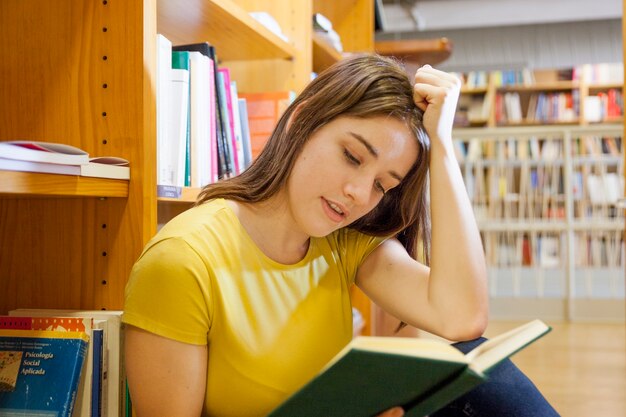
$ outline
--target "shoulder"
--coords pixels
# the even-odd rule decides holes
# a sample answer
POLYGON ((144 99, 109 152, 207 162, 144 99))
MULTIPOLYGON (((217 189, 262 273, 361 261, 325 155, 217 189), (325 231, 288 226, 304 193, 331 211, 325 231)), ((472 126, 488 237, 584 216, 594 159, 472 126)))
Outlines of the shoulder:
POLYGON ((369 255, 387 239, 386 237, 371 236, 350 228, 342 228, 323 238, 324 243, 328 245, 328 249, 343 263, 351 265, 355 268, 359 266, 369 255))
POLYGON ((223 199, 216 199, 195 207, 190 208, 172 219, 164 225, 159 231, 148 243, 144 249, 144 252, 159 243, 174 238, 181 240, 193 247, 195 242, 200 236, 204 239, 215 237, 226 234, 237 226, 237 221, 236 217, 223 199))

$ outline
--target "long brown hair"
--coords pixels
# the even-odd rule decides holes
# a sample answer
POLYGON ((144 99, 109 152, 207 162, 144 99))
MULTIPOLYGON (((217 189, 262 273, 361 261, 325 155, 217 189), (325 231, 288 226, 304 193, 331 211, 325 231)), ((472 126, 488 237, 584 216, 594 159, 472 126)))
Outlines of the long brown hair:
POLYGON ((337 62, 313 80, 283 114, 263 150, 250 167, 238 176, 205 186, 198 197, 197 205, 215 198, 224 198, 246 203, 262 202, 277 194, 285 185, 295 162, 306 142, 317 129, 339 116, 361 117, 390 116, 404 122, 415 136, 419 149, 417 160, 400 185, 387 192, 375 209, 349 226, 363 233, 375 236, 387 236, 396 235, 414 259, 422 254, 422 261, 429 263, 430 221, 427 199, 428 168, 430 144, 422 125, 422 113, 413 102, 413 89, 407 74, 401 64, 393 59, 372 54, 362 54, 337 62))

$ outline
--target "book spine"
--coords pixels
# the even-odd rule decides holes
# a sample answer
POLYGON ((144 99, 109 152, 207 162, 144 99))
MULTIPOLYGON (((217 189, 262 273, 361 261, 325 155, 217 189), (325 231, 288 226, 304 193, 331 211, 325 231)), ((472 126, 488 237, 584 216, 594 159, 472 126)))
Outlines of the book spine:
POLYGON ((404 417, 421 417, 426 416, 438 410, 446 405, 450 402, 466 393, 484 381, 485 377, 474 372, 467 368, 458 375, 430 392, 403 406, 406 412, 404 417))
MULTIPOLYGON (((191 155, 190 151, 191 143, 191 101, 191 77, 190 75, 187 94, 187 112, 185 142, 185 165, 183 186, 190 186, 191 182, 191 155)), ((190 74, 190 60, 188 51, 172 51, 172 69, 182 69, 187 70, 190 74)))
POLYGON ((237 142, 234 124, 233 99, 231 93, 231 83, 230 70, 227 68, 221 68, 217 70, 221 75, 222 87, 226 105, 225 107, 227 115, 229 139, 230 138, 229 144, 231 148, 231 159, 233 167, 233 174, 236 175, 240 173, 239 160, 237 146, 237 142))
POLYGON ((94 329, 92 332, 92 349, 93 361, 92 372, 90 376, 92 380, 91 399, 91 417, 103 417, 102 408, 103 403, 102 398, 103 362, 104 346, 103 348, 104 333, 103 329, 94 329))
POLYGON ((218 80, 218 85, 216 93, 219 98, 220 111, 222 120, 223 134, 224 141, 223 142, 224 157, 228 167, 227 172, 227 176, 229 177, 236 174, 235 155, 235 149, 233 146, 233 139, 230 127, 227 93, 225 86, 225 73, 222 68, 219 68, 216 77, 218 80))

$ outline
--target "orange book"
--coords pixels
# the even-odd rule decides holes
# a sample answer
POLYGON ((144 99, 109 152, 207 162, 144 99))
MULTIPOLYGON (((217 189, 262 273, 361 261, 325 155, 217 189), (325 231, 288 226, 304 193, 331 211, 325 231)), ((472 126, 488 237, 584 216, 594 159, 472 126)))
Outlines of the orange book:
POLYGON ((276 92, 248 93, 239 93, 239 98, 245 98, 247 102, 247 110, 248 114, 252 160, 257 157, 267 142, 279 119, 288 106, 292 101, 292 93, 288 91, 280 91, 276 92))

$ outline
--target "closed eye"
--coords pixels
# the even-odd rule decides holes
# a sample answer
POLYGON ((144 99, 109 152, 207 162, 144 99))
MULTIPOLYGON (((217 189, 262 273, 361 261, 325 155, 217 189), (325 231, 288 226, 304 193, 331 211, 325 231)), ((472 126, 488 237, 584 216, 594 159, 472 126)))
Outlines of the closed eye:
POLYGON ((345 148, 343 152, 347 161, 352 164, 357 166, 361 165, 361 161, 346 149, 345 148))
POLYGON ((374 184, 375 188, 384 195, 385 195, 387 191, 385 189, 382 184, 378 181, 375 181, 374 184))

